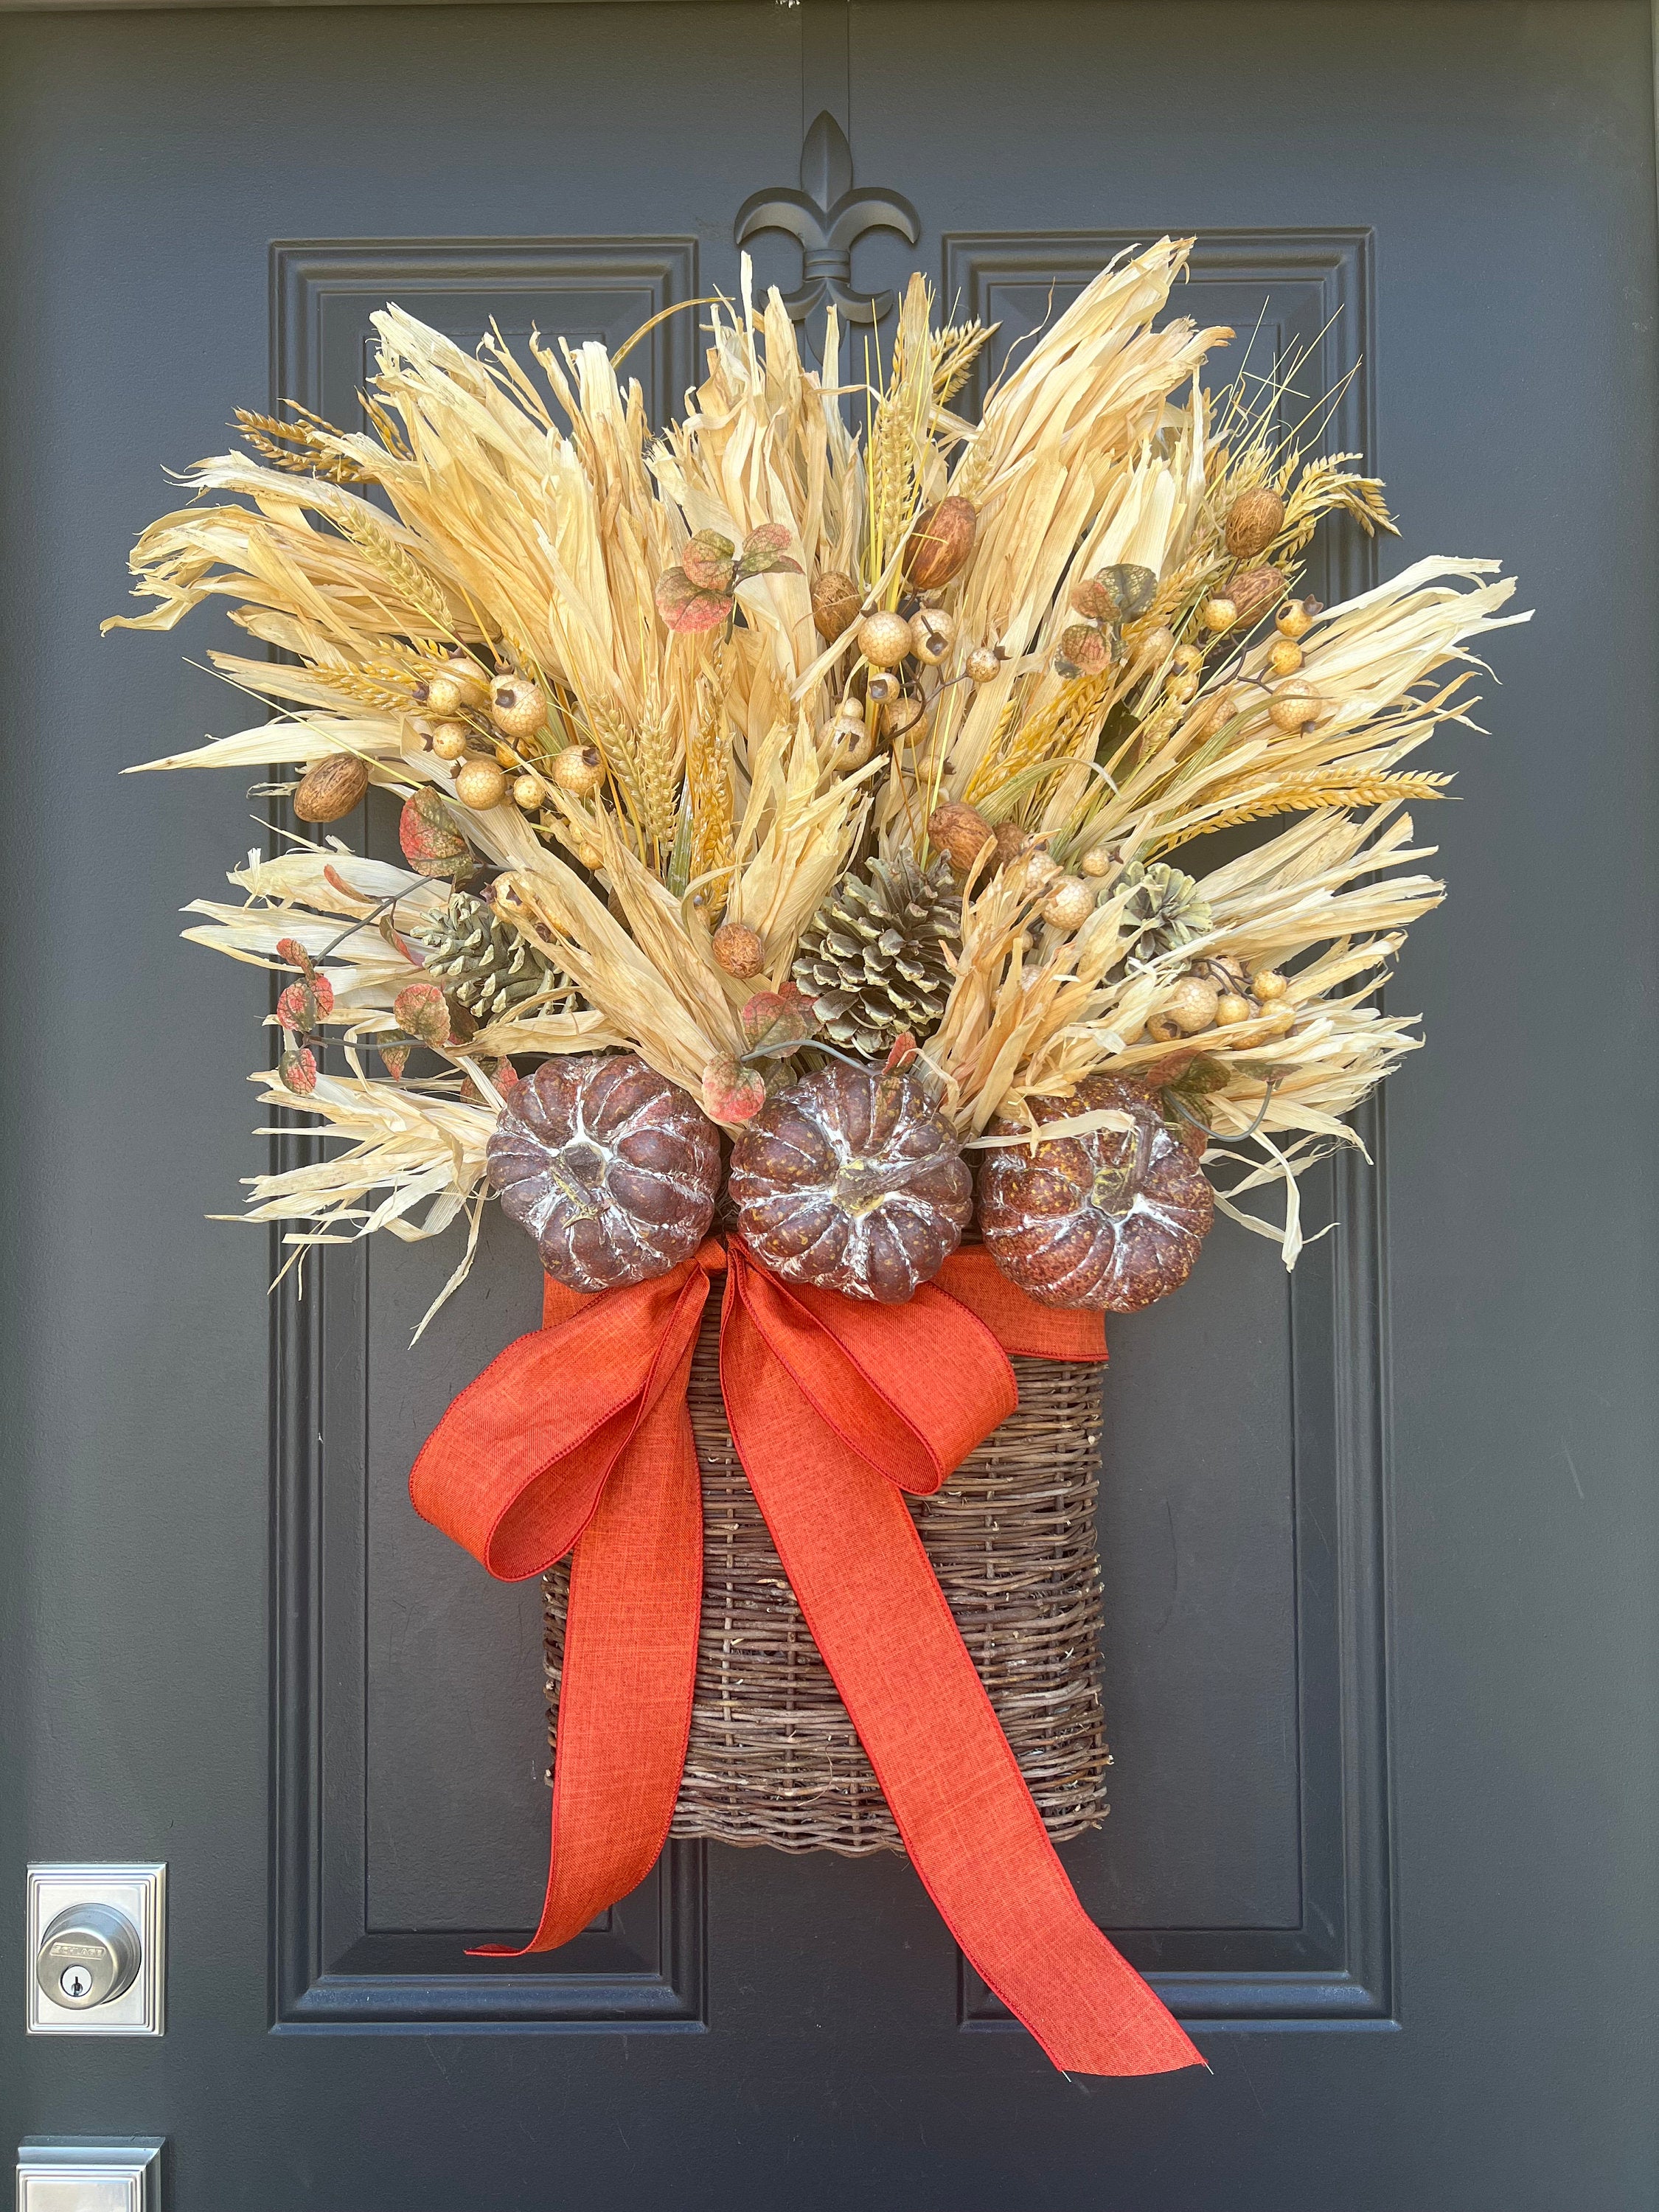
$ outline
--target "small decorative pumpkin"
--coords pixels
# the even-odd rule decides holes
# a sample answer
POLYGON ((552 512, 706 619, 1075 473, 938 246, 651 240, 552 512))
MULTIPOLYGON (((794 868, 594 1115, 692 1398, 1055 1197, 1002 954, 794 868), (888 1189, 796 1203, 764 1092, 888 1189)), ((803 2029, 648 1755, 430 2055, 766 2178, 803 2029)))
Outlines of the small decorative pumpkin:
MULTIPOLYGON (((1040 1144, 1034 1157, 1027 1146, 993 1150, 979 1177, 979 1221, 985 1244, 1000 1267, 1018 1288, 1046 1305, 1134 1311, 1168 1294, 1186 1280, 1214 1218, 1213 1192, 1189 1149, 1168 1126, 1146 1089, 1125 1078, 1101 1075, 1085 1079, 1072 1097, 1038 1097, 1026 1102, 1038 1124, 1103 1109, 1120 1109, 1133 1121, 1130 1131, 1104 1129, 1040 1144)), ((1006 1133, 1013 1125, 997 1123, 994 1133, 1006 1133)))
POLYGON ((802 1079, 768 1102, 735 1139, 729 1184, 741 1234, 763 1263, 779 1275, 884 1304, 905 1303, 956 1248, 972 1212, 972 1182, 952 1128, 933 1108, 915 1077, 836 1064, 802 1079))
POLYGON ((487 1146, 487 1171, 506 1213, 537 1241, 545 1271, 572 1289, 597 1292, 663 1274, 694 1253, 708 1231, 720 1183, 720 1133, 685 1092, 652 1070, 636 1054, 551 1058, 514 1089, 487 1146))

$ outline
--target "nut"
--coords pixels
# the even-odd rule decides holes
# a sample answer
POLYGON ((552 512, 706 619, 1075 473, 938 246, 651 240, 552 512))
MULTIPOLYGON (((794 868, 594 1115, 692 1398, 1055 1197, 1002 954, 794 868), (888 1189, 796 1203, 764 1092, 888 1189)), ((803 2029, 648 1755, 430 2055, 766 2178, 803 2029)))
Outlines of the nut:
POLYGON ((1289 638, 1281 637, 1275 640, 1270 653, 1270 663, 1274 672, 1281 677, 1297 673, 1303 667, 1304 656, 1299 645, 1289 638))
POLYGON ((512 795, 515 804, 526 813, 537 812, 544 803, 547 795, 545 787, 540 777, 526 770, 515 779, 512 787, 512 795))
POLYGON ((873 670, 866 680, 866 694, 868 705, 886 706, 899 696, 902 688, 899 678, 890 670, 879 669, 873 670))
POLYGON ((855 581, 842 572, 829 571, 821 574, 812 584, 811 596, 815 627, 828 643, 842 638, 860 619, 863 598, 855 581))
POLYGON ((368 785, 368 766, 355 755, 339 751, 316 763, 307 771, 294 794, 294 811, 300 820, 319 823, 336 821, 353 811, 362 799, 368 785))
POLYGON ((1269 969, 1257 974, 1251 982, 1251 991, 1258 1000, 1267 1003, 1284 998, 1288 988, 1287 980, 1279 971, 1269 969))
POLYGON ((1081 856, 1078 866, 1083 876, 1096 879, 1105 877, 1111 870, 1115 862, 1115 854, 1108 845, 1100 845, 1091 848, 1081 856))
POLYGON ((1201 610, 1201 619, 1206 628, 1218 634, 1231 628, 1239 618, 1239 608, 1231 598, 1218 595, 1206 601, 1201 610))
POLYGON ((978 810, 963 802, 945 801, 935 807, 927 822, 927 835, 932 842, 947 855, 955 867, 963 871, 971 868, 996 833, 978 810))
POLYGON ((1281 570, 1268 564, 1238 571, 1228 583, 1228 594, 1237 611, 1237 621, 1248 625, 1254 624, 1283 592, 1285 580, 1281 570))
POLYGON ((1285 501, 1279 494, 1264 485, 1240 494, 1229 507, 1224 525, 1227 550, 1236 558, 1249 559, 1260 555, 1283 529, 1286 514, 1285 501))
POLYGON ((1216 1024, 1222 1027, 1236 1026, 1248 1020, 1252 1012, 1249 1000, 1233 993, 1223 993, 1218 998, 1214 1018, 1216 1024))
POLYGON ((957 575, 971 554, 976 526, 976 510, 966 498, 952 495, 927 508, 918 519, 905 550, 905 574, 911 587, 920 592, 939 588, 957 575))
POLYGON ((458 720, 444 720, 433 724, 431 731, 432 750, 439 758, 452 762, 460 759, 466 752, 471 734, 471 725, 458 720))
POLYGON ((1315 614, 1320 611, 1320 602, 1311 599, 1293 599, 1286 602, 1279 611, 1275 618, 1276 627, 1282 636, 1291 641, 1301 640, 1311 628, 1315 614))
POLYGON ((715 962, 726 973, 739 980, 748 980, 760 972, 764 962, 764 946, 760 935, 752 929, 738 922, 728 921, 714 933, 711 941, 711 951, 715 962))
POLYGON ((1000 657, 994 648, 984 645, 973 648, 967 657, 966 672, 975 685, 983 685, 994 678, 1000 665, 1000 657))

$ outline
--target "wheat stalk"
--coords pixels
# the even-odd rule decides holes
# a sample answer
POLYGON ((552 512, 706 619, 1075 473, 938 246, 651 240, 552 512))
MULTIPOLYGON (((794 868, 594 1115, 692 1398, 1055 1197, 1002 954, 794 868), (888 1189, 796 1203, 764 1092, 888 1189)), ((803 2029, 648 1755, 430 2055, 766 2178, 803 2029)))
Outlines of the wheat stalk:
POLYGON ((1145 857, 1158 858, 1201 836, 1281 814, 1328 809, 1367 808, 1411 800, 1431 800, 1443 798, 1452 777, 1443 774, 1408 772, 1393 775, 1379 774, 1342 781, 1289 783, 1271 788, 1255 798, 1194 821, 1153 843, 1145 857))
POLYGON ((338 484, 369 481, 363 469, 348 456, 331 447, 326 440, 339 437, 329 426, 293 422, 243 409, 234 410, 234 422, 251 447, 284 472, 319 476, 338 484))

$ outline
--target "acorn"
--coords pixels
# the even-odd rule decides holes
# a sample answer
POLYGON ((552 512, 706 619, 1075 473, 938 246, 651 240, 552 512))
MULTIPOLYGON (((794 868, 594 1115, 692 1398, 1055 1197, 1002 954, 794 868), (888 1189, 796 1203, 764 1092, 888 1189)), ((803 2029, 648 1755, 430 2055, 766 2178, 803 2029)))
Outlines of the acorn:
POLYGON ((997 823, 994 831, 994 866, 997 870, 1004 869, 1027 854, 1031 848, 1034 841, 1029 834, 1011 820, 997 823))
POLYGON ((1323 703, 1310 684, 1294 679, 1282 684, 1270 696, 1267 712, 1277 727, 1292 735, 1320 720, 1323 703))
POLYGON ((1264 485, 1239 494, 1228 508, 1224 526, 1227 550, 1236 558, 1250 559, 1262 553, 1284 528, 1287 507, 1279 494, 1264 485))
POLYGON ((751 928, 737 921, 727 921, 713 934, 710 951, 716 963, 725 973, 738 980, 748 980, 759 973, 764 963, 764 945, 760 935, 751 928))
POLYGON ((965 872, 973 866, 995 833, 982 814, 975 808, 963 802, 944 801, 934 808, 927 821, 927 835, 932 843, 945 854, 957 869, 965 872))
POLYGON ((294 811, 301 821, 320 823, 333 822, 351 812, 362 800, 368 783, 368 766, 354 754, 339 752, 326 757, 309 767, 294 793, 294 811))
POLYGON ((1050 884, 1041 910, 1044 920, 1057 928, 1068 933, 1079 928, 1095 909, 1097 900, 1097 885, 1079 877, 1061 873, 1050 884))
POLYGON ((965 564, 972 550, 976 526, 976 510, 967 499, 954 495, 927 508, 919 518, 906 548, 904 565, 906 577, 912 589, 921 592, 939 589, 956 576, 965 564))
POLYGON ((910 625, 911 653, 926 665, 936 665, 946 658, 955 641, 957 628, 956 617, 944 610, 923 608, 912 619, 910 625))
POLYGON ((856 641, 858 649, 872 668, 885 670, 895 668, 912 652, 911 624, 895 611, 879 611, 866 617, 858 630, 856 641))
POLYGON ((1236 603, 1230 598, 1224 596, 1214 596, 1206 600, 1200 610, 1201 619, 1206 628, 1218 634, 1231 628, 1238 619, 1239 611, 1236 603))
POLYGON ((1272 565, 1261 565, 1237 572, 1227 586, 1228 594, 1237 610, 1237 622, 1252 626, 1282 592, 1285 580, 1282 571, 1272 565))
POLYGON ((1275 625, 1280 635, 1287 640, 1298 641, 1311 629, 1315 614, 1320 611, 1321 603, 1316 600, 1305 599, 1288 600, 1278 611, 1275 617, 1275 625))
POLYGON ((440 759, 452 762, 459 760, 465 754, 472 734, 471 726, 461 720, 447 719, 434 723, 431 729, 431 749, 440 759))
POLYGON ((1100 845, 1091 848, 1081 856, 1078 865, 1082 875, 1097 879, 1103 878, 1109 872, 1114 864, 1114 854, 1109 846, 1100 845))
POLYGON ((1253 978, 1250 988, 1253 996, 1265 1004, 1284 998, 1288 988, 1287 980, 1282 973, 1270 969, 1261 972, 1253 978))
POLYGON ((899 696, 902 687, 899 678, 890 670, 877 668, 866 678, 866 693, 867 704, 885 707, 899 696))
POLYGON ((1158 1012, 1180 1034, 1191 1036, 1209 1028, 1215 1023, 1220 994, 1215 983, 1194 974, 1181 977, 1158 1012))
POLYGON ((1304 665, 1304 656, 1299 645, 1291 639, 1281 637, 1275 640, 1270 650, 1270 663, 1274 672, 1281 677, 1297 673, 1304 665))
POLYGON ((561 750, 555 757, 552 765, 553 780, 559 788, 571 797, 586 799, 599 790, 606 778, 602 754, 594 744, 572 744, 561 750))
POLYGON ((512 794, 514 803, 526 813, 533 813, 542 808, 547 796, 546 788, 540 777, 526 770, 516 777, 512 785, 512 794))
POLYGON ((1214 1017, 1215 1025, 1222 1027, 1236 1026, 1249 1019, 1252 1010, 1247 999, 1232 993, 1222 993, 1218 1000, 1214 1017))
POLYGON ((459 768, 455 776, 455 793, 463 804, 475 811, 483 811, 501 803, 507 794, 507 780, 501 769, 492 760, 477 759, 468 760, 459 768))
POLYGON ((1000 657, 994 648, 981 645, 969 653, 965 665, 967 673, 975 685, 983 685, 994 678, 1000 665, 1000 657))
POLYGON ((855 581, 841 571, 828 571, 819 575, 811 586, 811 598, 815 628, 828 643, 842 638, 860 619, 863 598, 855 581))
POLYGON ((497 678, 491 688, 490 713, 496 727, 509 738, 524 738, 532 736, 545 723, 546 702, 538 685, 526 678, 511 673, 497 678))

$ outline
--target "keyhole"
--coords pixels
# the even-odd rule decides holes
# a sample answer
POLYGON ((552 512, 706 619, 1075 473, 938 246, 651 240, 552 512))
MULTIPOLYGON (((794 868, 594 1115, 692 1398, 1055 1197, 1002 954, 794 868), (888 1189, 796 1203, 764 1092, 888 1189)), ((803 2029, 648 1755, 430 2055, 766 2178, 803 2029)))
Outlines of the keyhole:
POLYGON ((84 1996, 91 1987, 91 1976, 85 1966, 73 1965, 65 1969, 60 1978, 60 1985, 65 1996, 76 2000, 84 1996))

